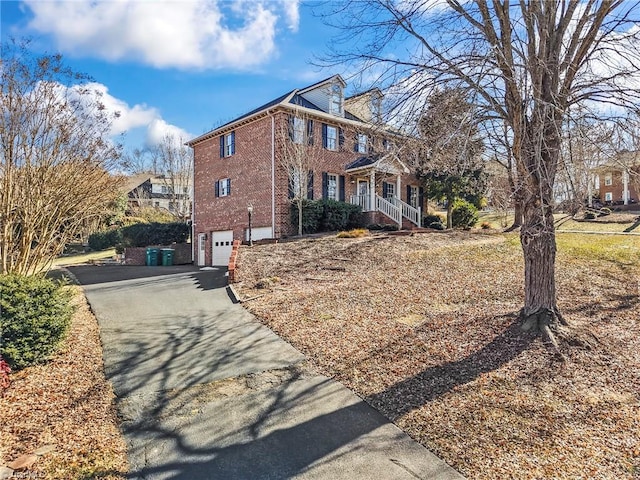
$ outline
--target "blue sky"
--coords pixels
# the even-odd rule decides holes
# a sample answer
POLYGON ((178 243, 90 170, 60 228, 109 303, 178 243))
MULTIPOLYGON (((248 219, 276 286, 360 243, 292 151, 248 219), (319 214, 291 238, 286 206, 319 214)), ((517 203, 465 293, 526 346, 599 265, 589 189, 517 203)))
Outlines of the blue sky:
POLYGON ((126 130, 125 146, 133 148, 155 143, 165 132, 187 137, 201 134, 294 88, 305 86, 339 71, 321 70, 310 64, 314 54, 322 54, 336 32, 322 22, 309 4, 295 0, 174 0, 170 1, 130 0, 87 1, 79 0, 37 0, 9 1, 1 0, 1 38, 31 36, 33 51, 50 53, 60 52, 71 67, 92 77, 103 92, 106 106, 122 114, 113 130, 126 130))

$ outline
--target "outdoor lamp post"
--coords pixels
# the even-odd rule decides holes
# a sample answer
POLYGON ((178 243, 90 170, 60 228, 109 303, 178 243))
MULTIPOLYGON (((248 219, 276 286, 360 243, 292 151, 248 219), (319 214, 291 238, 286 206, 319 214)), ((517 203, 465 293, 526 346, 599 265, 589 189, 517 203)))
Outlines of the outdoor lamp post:
POLYGON ((249 246, 253 246, 252 239, 252 220, 253 208, 252 204, 247 205, 248 219, 248 238, 249 246))

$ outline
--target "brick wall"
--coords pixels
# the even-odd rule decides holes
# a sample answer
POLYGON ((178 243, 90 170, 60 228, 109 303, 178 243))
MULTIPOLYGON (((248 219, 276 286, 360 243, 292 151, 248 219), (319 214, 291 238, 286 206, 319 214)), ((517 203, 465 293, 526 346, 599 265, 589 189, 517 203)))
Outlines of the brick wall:
MULTIPOLYGON (((167 246, 150 246, 150 248, 169 248, 174 249, 173 262, 174 265, 192 264, 191 255, 192 243, 185 243, 183 244, 174 244, 167 246)), ((142 266, 146 265, 146 253, 147 247, 132 247, 128 248, 125 248, 124 256, 125 260, 125 265, 133 265, 142 266)))
MULTIPOLYGON (((612 202, 623 202, 623 181, 622 172, 618 171, 611 171, 607 172, 599 173, 599 195, 600 199, 604 204, 605 200, 605 194, 609 191, 612 195, 612 202), (605 185, 605 178, 607 175, 611 175, 612 185, 605 185)), ((638 193, 634 187, 634 182, 631 178, 628 185, 629 191, 629 198, 639 202, 638 193)))

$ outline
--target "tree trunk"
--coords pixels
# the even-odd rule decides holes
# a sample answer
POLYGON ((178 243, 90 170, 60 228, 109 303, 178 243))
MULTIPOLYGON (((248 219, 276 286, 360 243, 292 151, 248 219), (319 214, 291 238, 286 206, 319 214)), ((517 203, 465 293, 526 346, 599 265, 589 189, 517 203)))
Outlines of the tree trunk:
POLYGON ((298 202, 298 235, 301 236, 303 235, 303 205, 304 201, 300 200, 298 202))
POLYGON ((452 195, 447 195, 446 200, 447 198, 447 229, 451 229, 452 227, 452 215, 453 205, 454 199, 452 195))
POLYGON ((515 198, 514 203, 514 219, 513 224, 506 231, 511 231, 516 230, 522 226, 524 213, 521 201, 515 198))

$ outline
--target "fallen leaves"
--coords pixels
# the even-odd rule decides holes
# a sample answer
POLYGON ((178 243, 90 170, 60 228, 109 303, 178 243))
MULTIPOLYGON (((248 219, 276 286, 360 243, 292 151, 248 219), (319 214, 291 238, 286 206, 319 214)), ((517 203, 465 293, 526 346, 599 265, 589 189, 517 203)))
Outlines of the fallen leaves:
POLYGON ((539 339, 526 340, 512 328, 523 299, 523 262, 517 236, 489 235, 456 232, 402 237, 370 237, 338 240, 328 237, 240 249, 239 291, 250 298, 257 293, 255 286, 262 278, 278 277, 278 286, 246 306, 271 328, 308 356, 322 372, 338 379, 470 479, 518 478, 568 478, 634 479, 640 475, 640 305, 639 296, 640 238, 597 239, 597 245, 585 236, 564 234, 559 244, 557 279, 560 307, 574 328, 598 339, 593 350, 570 348, 566 365, 558 364, 539 339))

